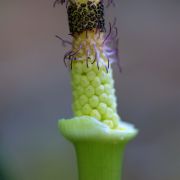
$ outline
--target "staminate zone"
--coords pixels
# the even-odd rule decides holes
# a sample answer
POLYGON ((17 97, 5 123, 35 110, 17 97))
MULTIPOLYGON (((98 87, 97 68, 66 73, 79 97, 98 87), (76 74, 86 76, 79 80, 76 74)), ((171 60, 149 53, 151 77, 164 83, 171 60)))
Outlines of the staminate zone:
POLYGON ((104 12, 104 7, 102 2, 101 1, 97 3, 91 1, 87 1, 87 3, 69 3, 67 9, 68 14, 69 26, 71 34, 78 33, 80 33, 87 30, 98 29, 102 32, 105 32, 104 12))

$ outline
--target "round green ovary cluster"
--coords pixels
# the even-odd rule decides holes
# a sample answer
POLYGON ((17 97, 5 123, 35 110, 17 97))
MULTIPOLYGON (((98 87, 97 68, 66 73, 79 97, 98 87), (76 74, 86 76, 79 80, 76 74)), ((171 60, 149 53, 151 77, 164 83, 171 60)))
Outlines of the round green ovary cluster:
POLYGON ((77 62, 73 62, 72 70, 71 75, 72 73, 72 79, 73 97, 74 101, 73 102, 73 109, 76 116, 82 116, 84 115, 94 117, 98 120, 99 120, 106 124, 110 127, 112 128, 116 128, 118 126, 119 122, 119 117, 117 114, 116 109, 117 103, 116 105, 116 100, 114 86, 114 82, 112 76, 112 71, 110 67, 107 74, 105 67, 101 66, 98 71, 97 65, 95 63, 93 64, 89 63, 87 68, 87 63, 80 61, 75 61, 77 62))

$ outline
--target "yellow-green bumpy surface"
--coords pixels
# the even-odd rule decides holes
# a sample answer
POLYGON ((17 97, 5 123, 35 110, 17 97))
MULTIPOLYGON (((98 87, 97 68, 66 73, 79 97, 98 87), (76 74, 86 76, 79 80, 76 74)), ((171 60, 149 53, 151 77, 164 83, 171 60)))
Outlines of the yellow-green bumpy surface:
POLYGON ((72 64, 74 65, 73 66, 71 72, 72 81, 73 99, 73 109, 75 116, 82 116, 84 115, 93 117, 100 121, 101 121, 106 124, 110 127, 112 128, 116 128, 119 124, 119 117, 117 113, 117 106, 114 86, 114 82, 111 68, 110 67, 107 73, 106 70, 104 66, 100 66, 99 71, 96 64, 92 64, 86 65, 85 61, 77 61, 72 64))

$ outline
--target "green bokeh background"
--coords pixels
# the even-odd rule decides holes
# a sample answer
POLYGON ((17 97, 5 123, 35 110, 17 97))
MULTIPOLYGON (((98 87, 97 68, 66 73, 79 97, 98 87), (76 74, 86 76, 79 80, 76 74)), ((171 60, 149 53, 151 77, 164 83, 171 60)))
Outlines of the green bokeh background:
MULTIPOLYGON (((75 154, 72 145, 59 135, 57 124, 58 118, 72 118, 70 80, 68 72, 63 63, 63 57, 65 50, 60 41, 53 36, 57 34, 65 38, 70 39, 68 35, 68 26, 65 6, 52 9, 52 0, 0 0, 0 179, 9 180, 77 180, 77 172, 75 160, 75 154)), ((140 132, 137 138, 127 147, 124 164, 124 180, 180 180, 180 174, 180 105, 180 85, 179 81, 180 73, 179 69, 180 65, 180 25, 179 21, 180 13, 180 1, 174 0, 117 0, 115 9, 111 6, 106 13, 107 19, 112 20, 116 15, 120 41, 119 47, 123 73, 119 74, 117 66, 113 66, 118 102, 118 110, 123 120, 133 123, 139 128, 140 132)))

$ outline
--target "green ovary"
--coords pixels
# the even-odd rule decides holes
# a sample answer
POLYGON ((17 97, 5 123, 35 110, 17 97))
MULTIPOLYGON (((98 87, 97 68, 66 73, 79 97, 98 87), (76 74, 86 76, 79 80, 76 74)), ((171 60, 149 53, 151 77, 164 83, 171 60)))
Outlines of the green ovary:
POLYGON ((88 68, 85 61, 73 61, 72 66, 71 75, 72 79, 73 101, 73 109, 75 116, 89 116, 93 117, 102 122, 106 124, 111 128, 118 128, 119 126, 119 119, 120 119, 117 113, 116 107, 117 107, 116 99, 115 95, 114 82, 112 75, 112 70, 110 66, 108 72, 106 72, 106 70, 104 66, 100 66, 98 70, 96 63, 92 64, 88 62, 88 68))

